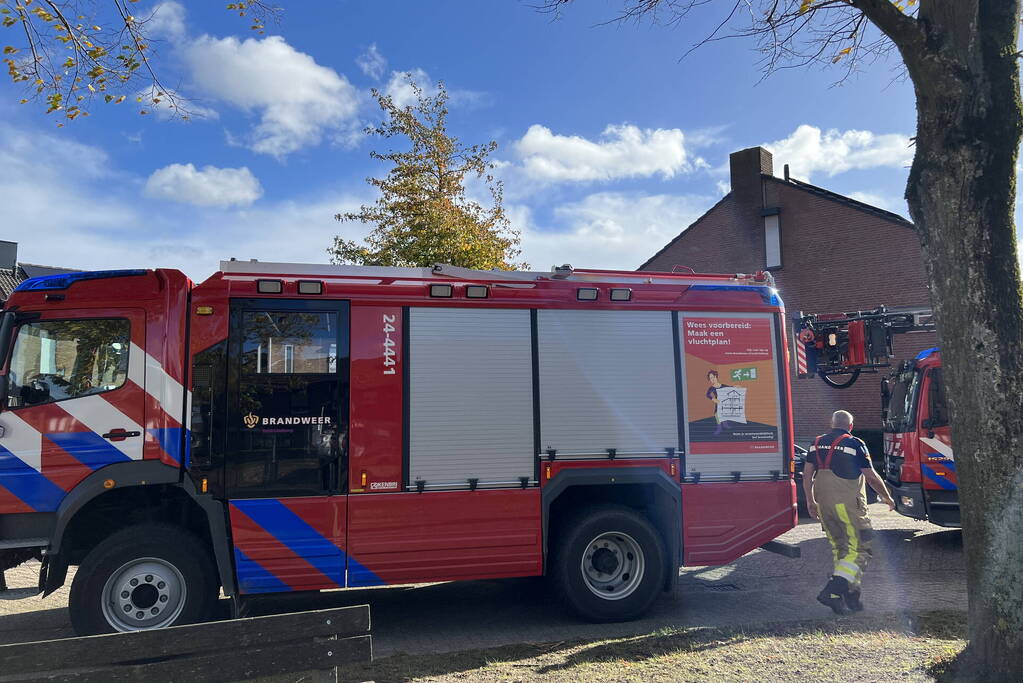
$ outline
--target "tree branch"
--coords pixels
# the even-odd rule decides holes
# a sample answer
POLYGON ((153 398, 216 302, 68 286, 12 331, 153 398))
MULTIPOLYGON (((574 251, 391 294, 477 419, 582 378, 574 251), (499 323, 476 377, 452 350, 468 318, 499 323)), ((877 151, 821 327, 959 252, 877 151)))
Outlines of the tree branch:
POLYGON ((925 40, 925 35, 917 20, 911 16, 904 13, 889 0, 846 0, 849 5, 861 11, 871 22, 897 45, 905 58, 906 54, 903 48, 917 48, 922 47, 925 40))

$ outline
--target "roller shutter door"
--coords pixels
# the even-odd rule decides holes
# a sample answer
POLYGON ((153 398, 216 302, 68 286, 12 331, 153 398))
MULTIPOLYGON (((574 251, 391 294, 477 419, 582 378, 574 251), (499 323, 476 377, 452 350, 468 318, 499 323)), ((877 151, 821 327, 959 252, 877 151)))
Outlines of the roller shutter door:
POLYGON ((519 477, 534 478, 531 324, 529 310, 510 310, 451 308, 412 308, 409 315, 409 484, 414 485, 417 479, 425 480, 428 489, 465 487, 469 478, 479 479, 479 486, 517 484, 519 477))
POLYGON ((539 355, 541 447, 557 449, 558 457, 576 454, 604 454, 608 448, 616 448, 619 454, 663 454, 666 447, 678 448, 674 347, 671 314, 665 311, 541 310, 538 314, 538 351, 539 355))

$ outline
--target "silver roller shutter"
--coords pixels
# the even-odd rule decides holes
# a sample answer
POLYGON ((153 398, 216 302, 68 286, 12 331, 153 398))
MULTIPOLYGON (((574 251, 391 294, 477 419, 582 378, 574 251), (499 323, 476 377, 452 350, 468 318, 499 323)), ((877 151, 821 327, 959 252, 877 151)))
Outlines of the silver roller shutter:
POLYGON ((517 483, 520 477, 534 477, 531 325, 529 310, 511 310, 452 308, 411 308, 409 332, 409 483, 424 479, 428 489, 466 486, 468 478, 478 478, 480 486, 517 483))
POLYGON ((620 455, 645 453, 663 454, 665 448, 678 446, 674 353, 671 313, 664 311, 540 310, 538 316, 538 346, 540 377, 541 447, 557 449, 558 456, 585 453, 602 454, 614 447, 620 455))

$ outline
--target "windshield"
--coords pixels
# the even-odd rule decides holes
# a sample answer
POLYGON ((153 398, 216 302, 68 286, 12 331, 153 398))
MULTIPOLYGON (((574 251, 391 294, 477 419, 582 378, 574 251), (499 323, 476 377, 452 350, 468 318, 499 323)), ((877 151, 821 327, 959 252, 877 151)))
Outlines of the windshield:
POLYGON ((15 341, 8 374, 8 407, 15 408, 43 404, 108 391, 123 386, 127 376, 130 335, 130 322, 122 319, 88 319, 84 320, 42 321, 23 325, 19 328, 15 341))
POLYGON ((914 408, 920 383, 920 373, 910 366, 897 373, 890 385, 890 396, 887 408, 887 416, 885 422, 885 431, 898 433, 909 431, 912 427, 915 416, 914 408))

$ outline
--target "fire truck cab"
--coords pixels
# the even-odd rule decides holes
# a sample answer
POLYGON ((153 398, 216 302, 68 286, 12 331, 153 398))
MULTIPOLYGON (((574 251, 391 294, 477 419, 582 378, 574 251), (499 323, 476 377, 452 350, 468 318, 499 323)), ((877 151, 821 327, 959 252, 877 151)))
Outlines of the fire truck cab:
POLYGON ((774 539, 796 524, 784 311, 767 275, 716 275, 575 270, 568 266, 544 273, 470 271, 454 267, 388 268, 227 261, 201 285, 169 269, 74 273, 29 279, 7 300, 0 323, 0 571, 32 558, 41 559, 40 590, 49 593, 65 582, 69 566, 77 566, 70 594, 71 621, 79 634, 149 629, 201 620, 222 590, 233 602, 267 593, 459 580, 548 575, 569 607, 590 620, 638 618, 677 579, 679 565, 725 564, 758 547, 785 551, 774 539))
POLYGON ((948 527, 960 527, 960 514, 958 498, 958 484, 942 377, 941 355, 937 347, 922 352, 914 359, 901 363, 882 384, 882 408, 885 460, 885 477, 892 490, 898 512, 909 517, 928 520, 935 524, 948 527))

